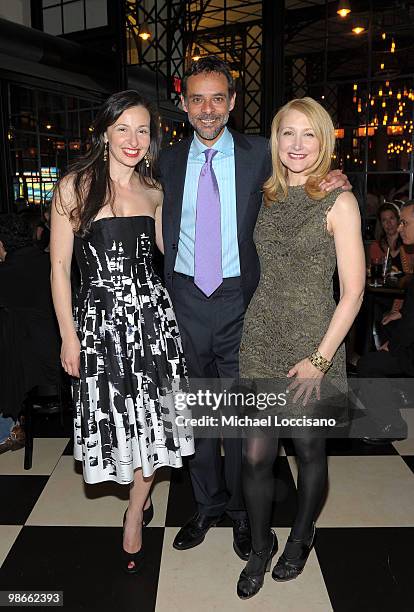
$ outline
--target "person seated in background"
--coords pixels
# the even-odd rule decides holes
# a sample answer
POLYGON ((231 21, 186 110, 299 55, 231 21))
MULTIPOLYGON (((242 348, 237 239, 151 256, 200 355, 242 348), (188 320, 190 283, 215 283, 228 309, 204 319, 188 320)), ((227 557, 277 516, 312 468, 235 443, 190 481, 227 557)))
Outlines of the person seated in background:
MULTIPOLYGON (((407 287, 403 306, 396 319, 389 323, 386 329, 387 339, 378 351, 369 353, 361 357, 357 364, 358 374, 361 379, 361 399, 367 411, 369 416, 376 425, 374 435, 363 438, 366 443, 381 444, 407 437, 407 425, 401 416, 396 402, 393 388, 390 384, 388 378, 414 377, 414 277, 407 287)), ((399 228, 399 232, 404 245, 414 245, 414 200, 408 202, 402 207, 399 228)))
POLYGON ((369 252, 370 261, 377 259, 385 259, 389 248, 390 250, 389 254, 395 271, 402 271, 402 264, 400 254, 400 248, 402 244, 398 229, 400 218, 400 211, 397 205, 391 202, 385 202, 378 208, 377 215, 377 223, 375 232, 376 236, 376 240, 370 245, 369 252))
POLYGON ((41 217, 39 222, 36 228, 36 243, 38 247, 43 251, 48 253, 50 249, 50 202, 46 207, 42 209, 41 217))
MULTIPOLYGON (((398 206, 392 202, 385 202, 379 208, 377 212, 377 223, 376 232, 377 240, 370 245, 369 252, 369 263, 376 260, 382 261, 386 259, 389 250, 389 257, 391 261, 389 265, 390 271, 395 272, 412 273, 414 266, 414 249, 409 246, 403 244, 398 231, 400 219, 400 210, 398 206)), ((403 300, 399 299, 390 300, 388 297, 384 297, 380 306, 382 306, 379 318, 382 324, 386 325, 391 321, 396 319, 403 304, 403 300)))
POLYGON ((2 417, 0 428, 0 452, 17 449, 24 443, 23 433, 16 422, 22 409, 23 402, 28 392, 37 385, 57 385, 60 381, 59 340, 51 298, 50 281, 50 262, 49 255, 42 252, 33 244, 33 235, 31 226, 23 216, 15 214, 0 215, 0 413, 2 417))
POLYGON ((33 244, 39 248, 42 251, 49 252, 50 232, 50 209, 45 207, 42 211, 38 209, 29 209, 19 212, 19 217, 24 218, 31 227, 33 244))

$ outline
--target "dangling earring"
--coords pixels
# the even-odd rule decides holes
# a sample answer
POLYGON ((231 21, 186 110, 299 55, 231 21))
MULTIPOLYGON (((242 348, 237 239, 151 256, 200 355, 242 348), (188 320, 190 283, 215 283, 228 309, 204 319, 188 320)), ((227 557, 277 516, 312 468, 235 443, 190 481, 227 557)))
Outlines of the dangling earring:
POLYGON ((144 156, 145 164, 146 164, 146 168, 149 169, 150 167, 151 161, 151 157, 149 153, 148 154, 148 150, 144 156))
POLYGON ((105 144, 104 148, 103 157, 103 161, 106 162, 108 161, 108 159, 109 143, 108 140, 105 144))

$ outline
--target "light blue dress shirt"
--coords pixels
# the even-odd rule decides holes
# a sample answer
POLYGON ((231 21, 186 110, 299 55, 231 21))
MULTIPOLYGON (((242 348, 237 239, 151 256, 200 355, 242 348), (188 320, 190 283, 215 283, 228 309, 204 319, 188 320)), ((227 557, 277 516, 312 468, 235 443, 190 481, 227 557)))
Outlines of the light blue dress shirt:
MULTIPOLYGON (((212 164, 217 180, 220 194, 221 212, 222 258, 222 266, 223 278, 240 276, 240 267, 237 234, 236 192, 234 145, 233 138, 229 130, 225 128, 222 135, 212 148, 218 151, 214 157, 212 164)), ((196 210, 198 183, 201 169, 205 162, 204 152, 208 147, 201 142, 195 133, 189 152, 185 181, 178 249, 174 271, 194 277, 194 253, 196 210)))

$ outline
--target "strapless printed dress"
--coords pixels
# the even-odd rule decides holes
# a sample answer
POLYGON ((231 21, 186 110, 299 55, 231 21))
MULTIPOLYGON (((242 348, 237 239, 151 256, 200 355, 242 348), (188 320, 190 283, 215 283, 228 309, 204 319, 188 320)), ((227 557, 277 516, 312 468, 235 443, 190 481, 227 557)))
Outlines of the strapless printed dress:
POLYGON ((85 238, 75 237, 74 249, 81 276, 81 285, 75 303, 74 316, 81 345, 80 362, 80 378, 73 381, 73 395, 75 407, 74 432, 74 457, 83 463, 84 480, 89 483, 111 480, 124 484, 133 482, 135 468, 141 468, 145 477, 152 475, 156 469, 162 466, 181 467, 182 456, 194 454, 194 443, 191 428, 177 425, 173 393, 181 390, 186 380, 186 368, 179 331, 169 295, 153 268, 152 261, 155 239, 155 221, 151 216, 132 216, 102 218, 92 223, 91 230, 85 238))

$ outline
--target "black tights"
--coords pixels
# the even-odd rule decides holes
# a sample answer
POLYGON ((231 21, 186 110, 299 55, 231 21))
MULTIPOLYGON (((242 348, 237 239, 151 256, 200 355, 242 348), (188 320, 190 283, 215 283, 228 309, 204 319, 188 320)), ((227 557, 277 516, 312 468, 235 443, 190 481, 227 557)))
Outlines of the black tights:
MULTIPOLYGON (((244 497, 251 527, 252 539, 252 548, 256 551, 261 551, 269 545, 269 533, 271 525, 272 506, 274 495, 274 484, 273 467, 278 451, 278 439, 267 437, 246 439, 243 442, 243 461, 242 476, 244 497)), ((309 433, 307 437, 295 438, 293 440, 298 463, 298 510, 291 533, 293 538, 300 539, 308 537, 311 531, 312 522, 315 521, 324 500, 328 476, 325 437, 314 437, 309 433)))

